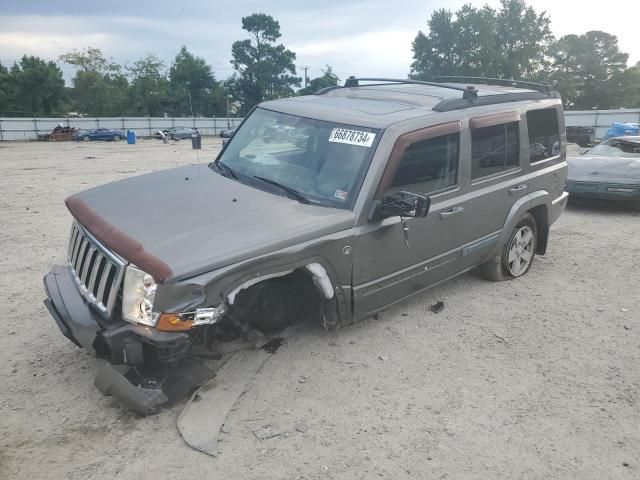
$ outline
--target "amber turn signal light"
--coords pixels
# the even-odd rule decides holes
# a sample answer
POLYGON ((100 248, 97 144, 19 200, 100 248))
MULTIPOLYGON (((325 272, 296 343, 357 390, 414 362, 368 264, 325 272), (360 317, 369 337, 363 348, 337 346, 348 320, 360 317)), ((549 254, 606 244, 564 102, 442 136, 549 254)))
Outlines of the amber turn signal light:
POLYGON ((170 313, 161 313, 158 321, 156 327, 157 330, 164 331, 181 331, 190 330, 193 325, 193 318, 186 318, 178 314, 170 313))

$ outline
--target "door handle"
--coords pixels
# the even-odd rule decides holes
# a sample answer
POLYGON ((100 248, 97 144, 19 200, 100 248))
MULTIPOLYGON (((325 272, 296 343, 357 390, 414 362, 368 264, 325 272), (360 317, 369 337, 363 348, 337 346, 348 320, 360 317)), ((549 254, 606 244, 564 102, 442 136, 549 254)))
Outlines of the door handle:
POLYGON ((452 208, 444 211, 440 213, 440 218, 441 220, 445 220, 450 218, 456 215, 461 214, 464 210, 465 209, 461 206, 456 206, 452 208))
POLYGON ((525 184, 522 184, 518 185, 509 189, 510 194, 515 194, 523 192, 527 190, 528 188, 529 187, 525 184))

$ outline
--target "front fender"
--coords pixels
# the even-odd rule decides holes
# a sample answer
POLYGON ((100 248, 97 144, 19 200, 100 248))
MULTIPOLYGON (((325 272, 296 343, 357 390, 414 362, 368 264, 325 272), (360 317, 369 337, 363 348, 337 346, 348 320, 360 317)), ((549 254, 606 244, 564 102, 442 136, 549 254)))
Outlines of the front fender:
POLYGON ((350 255, 344 253, 352 237, 351 230, 320 239, 312 245, 302 244, 250 259, 173 283, 159 284, 153 309, 159 312, 170 312, 189 311, 200 307, 218 305, 223 302, 233 303, 233 298, 238 290, 271 278, 285 275, 295 270, 306 269, 313 277, 322 292, 327 292, 330 287, 333 294, 332 298, 324 297, 335 302, 341 324, 351 318, 351 281, 352 259, 350 255), (319 265, 322 269, 314 269, 306 268, 310 265, 319 265), (322 279, 323 275, 322 271, 326 272, 326 277, 330 284, 322 279))

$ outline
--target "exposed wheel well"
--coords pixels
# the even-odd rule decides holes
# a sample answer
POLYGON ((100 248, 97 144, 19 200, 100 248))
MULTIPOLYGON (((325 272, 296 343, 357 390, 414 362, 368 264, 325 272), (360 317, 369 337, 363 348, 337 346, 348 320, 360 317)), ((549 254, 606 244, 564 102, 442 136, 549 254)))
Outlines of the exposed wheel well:
POLYGON ((306 266, 276 277, 268 277, 241 290, 236 295, 229 311, 236 319, 249 326, 263 331, 278 330, 298 321, 303 320, 322 323, 327 328, 333 326, 335 297, 328 299, 314 274, 306 266))
POLYGON ((537 232, 537 244, 535 253, 539 255, 544 255, 546 252, 548 238, 549 234, 548 217, 548 213, 546 205, 540 205, 529 210, 529 212, 534 218, 536 222, 537 232))

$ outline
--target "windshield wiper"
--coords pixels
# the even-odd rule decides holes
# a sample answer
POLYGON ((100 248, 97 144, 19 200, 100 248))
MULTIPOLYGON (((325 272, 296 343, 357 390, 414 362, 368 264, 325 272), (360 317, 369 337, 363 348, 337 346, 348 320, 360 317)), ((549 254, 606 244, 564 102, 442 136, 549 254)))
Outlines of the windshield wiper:
POLYGON ((216 169, 220 173, 224 176, 230 178, 237 180, 238 180, 238 178, 233 169, 227 165, 219 161, 215 161, 211 163, 216 169))
POLYGON ((279 188, 288 194, 292 198, 304 204, 311 204, 312 202, 306 197, 301 193, 294 189, 290 187, 280 183, 274 180, 260 176, 252 176, 255 178, 264 182, 275 186, 279 188))

